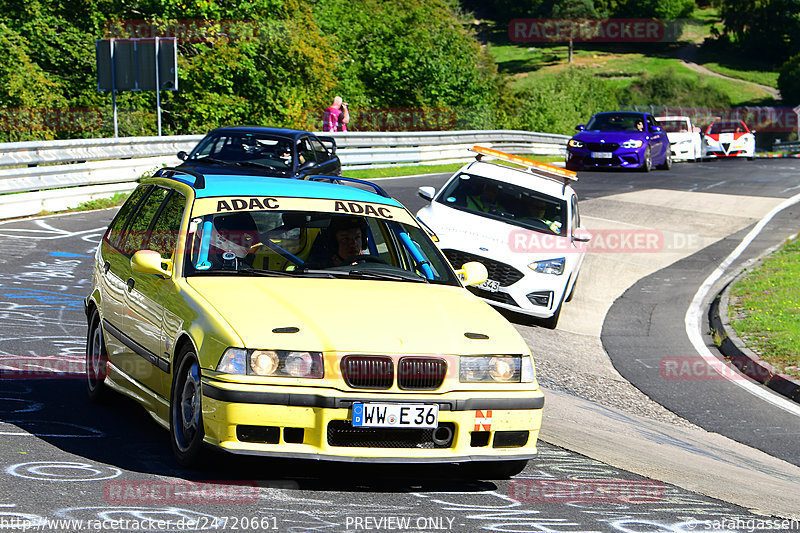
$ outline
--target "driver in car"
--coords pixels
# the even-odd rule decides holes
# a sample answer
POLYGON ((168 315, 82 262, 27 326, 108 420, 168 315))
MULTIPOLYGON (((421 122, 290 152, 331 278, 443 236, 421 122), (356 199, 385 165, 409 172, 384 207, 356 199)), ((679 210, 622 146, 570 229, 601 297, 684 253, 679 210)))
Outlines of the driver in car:
POLYGON ((356 217, 334 217, 331 221, 329 229, 329 233, 331 240, 331 249, 335 251, 331 259, 332 265, 339 266, 351 263, 355 257, 361 255, 362 250, 366 248, 366 223, 362 218, 356 217))

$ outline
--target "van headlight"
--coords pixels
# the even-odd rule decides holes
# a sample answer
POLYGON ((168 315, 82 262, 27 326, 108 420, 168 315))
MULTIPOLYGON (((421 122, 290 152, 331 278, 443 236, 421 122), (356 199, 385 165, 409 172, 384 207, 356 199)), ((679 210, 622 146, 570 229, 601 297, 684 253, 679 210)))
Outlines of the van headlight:
POLYGON ((221 358, 216 368, 217 371, 231 374, 254 375, 260 376, 306 378, 322 378, 324 374, 324 367, 321 352, 306 352, 282 350, 252 350, 237 348, 228 348, 221 358))

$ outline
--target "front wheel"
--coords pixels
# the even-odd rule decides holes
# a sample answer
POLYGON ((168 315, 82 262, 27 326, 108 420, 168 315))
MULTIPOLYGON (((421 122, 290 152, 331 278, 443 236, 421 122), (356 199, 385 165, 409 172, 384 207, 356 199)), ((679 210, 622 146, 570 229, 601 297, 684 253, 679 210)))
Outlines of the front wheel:
POLYGON ((94 402, 100 402, 108 395, 108 389, 104 382, 107 371, 107 362, 108 360, 98 310, 94 310, 89 320, 86 348, 86 365, 87 391, 90 399, 94 402))
POLYGON ((645 151, 644 155, 643 160, 639 168, 640 171, 645 172, 649 172, 652 167, 652 159, 651 150, 649 146, 648 146, 645 151))
POLYGON ((200 461, 203 451, 204 428, 202 414, 202 403, 200 379, 200 368, 195 353, 190 349, 184 349, 180 358, 178 369, 173 378, 173 385, 170 397, 170 438, 173 452, 180 465, 188 467, 196 466, 200 461))

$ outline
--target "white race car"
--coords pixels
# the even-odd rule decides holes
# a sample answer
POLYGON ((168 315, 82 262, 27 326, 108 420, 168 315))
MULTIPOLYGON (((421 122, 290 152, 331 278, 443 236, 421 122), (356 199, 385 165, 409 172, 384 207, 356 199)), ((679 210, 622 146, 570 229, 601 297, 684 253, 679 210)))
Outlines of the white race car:
POLYGON ((711 123, 706 129, 703 136, 703 159, 719 157, 746 157, 751 160, 755 158, 755 130, 750 130, 744 122, 739 120, 732 120, 728 121, 720 121, 711 123))
POLYGON ((667 134, 670 144, 673 160, 681 160, 694 161, 700 159, 702 155, 702 151, 701 129, 693 124, 690 118, 686 116, 666 116, 655 119, 667 134))
POLYGON ((479 297, 495 306, 539 318, 545 327, 556 328, 563 302, 571 300, 590 235, 581 225, 577 196, 569 183, 577 179, 575 172, 494 150, 475 146, 476 160, 465 165, 453 175, 438 193, 433 187, 419 187, 419 195, 432 203, 417 212, 417 218, 437 234, 438 244, 453 266, 478 260, 486 266, 489 278, 483 284, 468 288, 479 297), (482 161, 486 157, 507 161, 524 168, 513 168, 504 164, 482 161))

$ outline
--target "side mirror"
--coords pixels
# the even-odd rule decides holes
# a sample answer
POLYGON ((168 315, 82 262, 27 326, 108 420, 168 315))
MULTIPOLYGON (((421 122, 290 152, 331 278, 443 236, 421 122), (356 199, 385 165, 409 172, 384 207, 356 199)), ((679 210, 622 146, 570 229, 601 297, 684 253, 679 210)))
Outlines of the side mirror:
POLYGON ((462 283, 466 286, 479 285, 488 279, 488 272, 485 266, 479 262, 469 262, 462 265, 461 269, 457 270, 456 273, 462 283))
POLYGON ((422 198, 428 201, 432 201, 436 193, 436 188, 429 186, 423 186, 418 188, 418 195, 422 198))
POLYGON ((651 128, 654 133, 659 133, 663 132, 663 129, 659 126, 652 126, 652 128, 651 128))
POLYGON ((183 151, 179 151, 177 154, 177 156, 180 160, 184 161, 188 159, 188 155, 187 152, 183 151))
POLYGON ((573 233, 573 241, 584 243, 591 241, 592 235, 588 231, 582 228, 577 228, 573 233))
POLYGON ((159 275, 165 277, 171 277, 173 265, 171 259, 163 259, 158 252, 151 250, 141 250, 134 253, 131 259, 131 266, 133 270, 139 272, 159 275))
POLYGON ((578 131, 584 131, 585 129, 585 125, 581 124, 582 125, 578 125, 574 128, 578 131))

